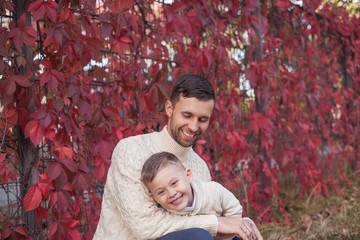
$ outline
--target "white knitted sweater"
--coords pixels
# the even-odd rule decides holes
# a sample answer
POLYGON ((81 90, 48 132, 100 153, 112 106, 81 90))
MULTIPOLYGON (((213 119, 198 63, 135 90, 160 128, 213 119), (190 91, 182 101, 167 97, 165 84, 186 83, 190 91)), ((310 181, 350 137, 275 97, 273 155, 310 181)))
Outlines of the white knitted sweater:
POLYGON ((192 170, 195 176, 205 181, 210 181, 211 179, 209 171, 204 161, 195 153, 191 147, 185 148, 176 143, 170 136, 165 128, 161 131, 122 139, 115 148, 112 157, 112 161, 108 173, 103 196, 101 214, 99 222, 93 240, 111 240, 156 239, 171 232, 184 229, 197 227, 208 230, 212 235, 216 235, 218 228, 218 221, 216 215, 207 215, 183 216, 168 212, 158 207, 150 197, 145 186, 141 183, 140 178, 142 166, 145 160, 152 154, 163 151, 167 151, 175 154, 186 167, 192 170))

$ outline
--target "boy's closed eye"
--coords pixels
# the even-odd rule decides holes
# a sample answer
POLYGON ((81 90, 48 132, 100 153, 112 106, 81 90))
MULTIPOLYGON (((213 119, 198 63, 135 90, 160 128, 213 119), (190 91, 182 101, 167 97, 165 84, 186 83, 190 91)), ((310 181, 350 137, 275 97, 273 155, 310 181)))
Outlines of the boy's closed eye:
POLYGON ((165 190, 161 190, 157 192, 157 195, 161 195, 160 196, 164 194, 165 192, 165 190))

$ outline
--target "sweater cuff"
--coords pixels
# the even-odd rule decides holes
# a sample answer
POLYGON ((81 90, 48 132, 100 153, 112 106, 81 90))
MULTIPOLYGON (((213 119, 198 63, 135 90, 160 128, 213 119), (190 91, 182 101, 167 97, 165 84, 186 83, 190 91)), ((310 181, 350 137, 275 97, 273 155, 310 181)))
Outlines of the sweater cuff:
POLYGON ((203 219, 202 221, 204 225, 203 228, 208 231, 209 231, 212 236, 216 236, 218 231, 218 225, 219 227, 218 221, 218 217, 215 215, 199 215, 204 218, 203 219))

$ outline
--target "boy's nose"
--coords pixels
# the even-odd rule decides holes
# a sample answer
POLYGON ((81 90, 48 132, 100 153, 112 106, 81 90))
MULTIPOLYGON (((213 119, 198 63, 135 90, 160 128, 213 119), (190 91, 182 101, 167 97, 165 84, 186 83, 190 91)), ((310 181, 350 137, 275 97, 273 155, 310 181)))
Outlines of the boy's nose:
POLYGON ((175 196, 176 194, 176 190, 172 188, 170 189, 169 190, 169 197, 171 198, 175 196))

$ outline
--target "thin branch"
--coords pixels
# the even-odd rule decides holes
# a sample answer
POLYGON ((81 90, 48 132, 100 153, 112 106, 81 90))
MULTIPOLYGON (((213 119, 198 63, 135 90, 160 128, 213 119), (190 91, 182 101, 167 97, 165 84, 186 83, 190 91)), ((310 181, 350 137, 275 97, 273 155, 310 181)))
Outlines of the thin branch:
POLYGON ((8 121, 7 120, 7 113, 6 109, 7 109, 4 105, 5 118, 5 122, 4 131, 1 144, 0 147, 0 152, 2 148, 2 146, 5 146, 5 141, 7 126, 8 121))

